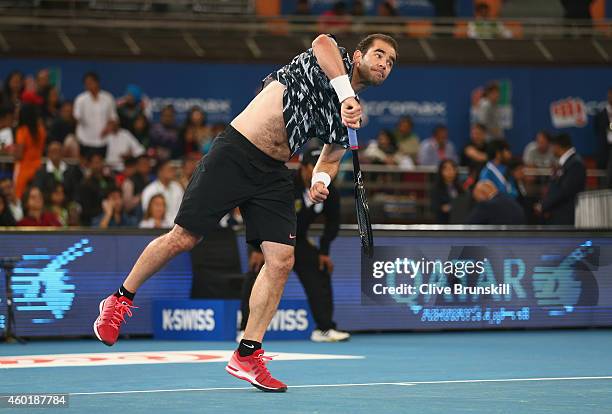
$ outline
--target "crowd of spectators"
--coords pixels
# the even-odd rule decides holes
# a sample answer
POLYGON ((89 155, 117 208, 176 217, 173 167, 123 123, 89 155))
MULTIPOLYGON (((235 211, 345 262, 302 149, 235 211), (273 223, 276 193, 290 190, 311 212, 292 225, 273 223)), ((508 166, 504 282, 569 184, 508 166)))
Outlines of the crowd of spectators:
POLYGON ((14 157, 14 163, 0 163, 0 226, 70 226, 167 228, 171 227, 186 187, 198 161, 209 148, 214 135, 220 127, 208 127, 205 112, 199 107, 191 108, 182 126, 177 122, 175 109, 169 105, 162 109, 159 122, 152 122, 139 88, 133 84, 127 87, 125 96, 116 100, 111 94, 103 89, 97 73, 86 73, 83 78, 84 91, 72 101, 63 100, 50 79, 48 70, 43 69, 29 79, 19 72, 10 72, 0 92, 0 154, 14 157))
MULTIPOLYGON (((372 141, 363 153, 366 163, 400 166, 407 170, 415 166, 433 167, 438 169, 429 194, 431 211, 436 223, 468 224, 541 224, 574 225, 574 207, 577 195, 586 189, 586 170, 585 163, 575 149, 570 136, 566 134, 554 135, 544 130, 538 131, 533 140, 527 144, 522 153, 512 152, 512 144, 506 140, 502 119, 502 110, 499 104, 501 88, 495 83, 489 83, 475 106, 468 143, 458 152, 449 136, 449 129, 441 123, 432 129, 431 136, 422 140, 413 131, 413 120, 409 117, 401 118, 394 132, 381 131, 376 139, 372 141), (539 170, 537 174, 525 175, 525 167, 539 170), (465 168, 466 174, 459 174, 458 166, 465 168)), ((607 170, 607 185, 612 189, 612 134, 609 121, 612 117, 612 90, 609 90, 607 106, 595 116, 595 134, 598 146, 598 167, 607 170)), ((377 174, 369 178, 376 180, 389 179, 387 175, 377 174)))
MULTIPOLYGON (((18 72, 9 73, 0 94, 0 154, 13 155, 14 163, 0 163, 0 225, 51 226, 70 226, 167 228, 171 226, 190 178, 221 126, 208 126, 206 114, 200 107, 193 107, 180 124, 173 106, 162 107, 158 122, 152 122, 141 89, 134 85, 128 85, 125 95, 117 100, 101 87, 100 78, 93 72, 83 76, 84 91, 73 101, 63 100, 43 68, 31 79, 18 72)), ((576 152, 568 135, 554 135, 540 130, 521 156, 511 153, 511 144, 505 140, 499 113, 499 86, 490 83, 485 89, 470 129, 469 142, 458 151, 446 125, 435 125, 429 137, 422 139, 415 133, 413 120, 409 116, 401 117, 394 130, 382 130, 361 152, 365 163, 396 167, 409 172, 419 165, 438 170, 430 192, 431 214, 437 223, 510 224, 573 224, 573 204, 577 193, 584 190, 586 180, 584 163, 576 152), (536 179, 523 173, 525 167, 553 170, 550 179, 536 179), (465 167, 466 174, 459 174, 459 167, 465 167), (523 214, 515 213, 517 205, 523 214)), ((609 156, 612 139, 608 129, 612 96, 610 91, 608 107, 600 114, 596 126, 602 145, 602 155, 609 156)), ((390 174, 378 173, 372 179, 390 181, 390 174)))
MULTIPOLYGON (((450 137, 448 128, 441 124, 434 126, 430 137, 422 140, 413 131, 413 120, 408 116, 401 118, 394 131, 382 130, 363 152, 364 161, 374 164, 403 167, 404 171, 410 171, 416 166, 433 167, 438 169, 429 194, 431 211, 436 223, 471 224, 547 224, 574 225, 574 203, 579 192, 584 191, 586 184, 586 173, 585 164, 574 148, 570 136, 566 134, 554 135, 544 130, 538 131, 533 140, 524 149, 523 154, 512 153, 511 144, 505 139, 497 103, 499 99, 499 86, 490 83, 486 88, 471 126, 469 142, 458 153, 450 137), (539 175, 525 175, 525 167, 541 170, 539 175), (465 167, 466 174, 459 174, 459 167, 465 167)), ((602 154, 607 157, 612 146, 607 121, 612 103, 612 93, 608 93, 609 105, 597 116, 596 131, 600 136, 602 154)), ((376 173, 370 176, 371 180, 390 181, 387 174, 376 173)), ((612 164, 607 158, 600 167, 612 164)))
POLYGON ((544 131, 538 132, 534 141, 526 147, 522 158, 513 156, 508 141, 496 139, 486 143, 484 124, 474 124, 471 129, 471 140, 464 148, 460 163, 468 172, 464 180, 460 180, 455 159, 447 157, 440 161, 431 198, 431 205, 436 215, 436 223, 471 224, 505 224, 509 225, 536 224, 573 225, 575 221, 574 208, 577 196, 586 186, 586 169, 583 160, 577 153, 568 134, 551 135, 544 131), (542 168, 551 174, 538 184, 534 176, 526 176, 525 166, 533 168, 542 168))

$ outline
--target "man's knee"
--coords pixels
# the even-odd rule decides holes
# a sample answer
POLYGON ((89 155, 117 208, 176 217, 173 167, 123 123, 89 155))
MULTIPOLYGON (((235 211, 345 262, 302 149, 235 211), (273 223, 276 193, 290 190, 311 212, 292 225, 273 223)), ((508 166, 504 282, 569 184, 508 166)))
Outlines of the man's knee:
POLYGON ((289 273, 293 267, 294 263, 294 257, 293 250, 287 249, 285 250, 280 250, 268 255, 265 261, 267 269, 268 269, 277 275, 286 277, 289 273))
POLYGON ((177 225, 176 224, 172 230, 169 233, 165 235, 167 246, 171 251, 178 253, 188 251, 192 249, 201 240, 201 236, 194 234, 183 228, 177 225))

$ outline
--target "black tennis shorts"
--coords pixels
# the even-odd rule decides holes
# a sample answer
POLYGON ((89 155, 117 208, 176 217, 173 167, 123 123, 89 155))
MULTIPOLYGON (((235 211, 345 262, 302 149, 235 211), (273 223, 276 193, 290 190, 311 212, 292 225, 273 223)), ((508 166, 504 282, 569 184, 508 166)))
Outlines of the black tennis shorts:
POLYGON ((258 246, 263 240, 295 246, 296 220, 293 195, 293 172, 286 167, 285 163, 268 156, 232 127, 228 126, 215 140, 209 152, 199 163, 186 189, 175 223, 184 228, 205 238, 218 224, 221 218, 235 207, 239 207, 246 226, 246 238, 249 243, 258 246))

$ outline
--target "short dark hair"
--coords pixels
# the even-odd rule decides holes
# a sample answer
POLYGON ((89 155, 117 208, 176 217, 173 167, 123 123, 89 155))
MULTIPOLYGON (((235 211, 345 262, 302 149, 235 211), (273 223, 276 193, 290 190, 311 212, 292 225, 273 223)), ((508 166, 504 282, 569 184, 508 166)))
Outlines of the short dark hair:
POLYGON ((110 195, 114 193, 119 193, 122 197, 122 191, 118 186, 112 185, 105 191, 104 195, 105 194, 104 198, 106 199, 106 198, 110 197, 110 195))
POLYGON ((539 130, 537 134, 541 135, 549 142, 551 141, 552 137, 552 136, 548 131, 544 130, 539 130))
POLYGON ((87 161, 90 162, 92 161, 94 157, 98 157, 105 161, 105 157, 101 154, 97 152, 90 152, 86 157, 87 161))
POLYGON ((448 128, 446 125, 442 124, 436 124, 432 131, 433 136, 434 135, 435 135, 441 130, 448 130, 448 128))
POLYGON ((562 148, 567 149, 572 147, 573 145, 572 140, 570 135, 566 133, 561 133, 552 137, 551 142, 551 143, 559 146, 562 148))
POLYGON ((84 83, 89 77, 98 83, 100 83, 98 74, 92 71, 90 71, 85 73, 82 80, 83 80, 84 83))
POLYGON ((409 115, 405 115, 401 117, 400 116, 399 122, 405 121, 410 123, 411 125, 415 125, 414 124, 412 117, 409 115))
POLYGON ((491 92, 495 90, 498 91, 500 91, 500 87, 498 83, 496 81, 492 81, 487 84, 484 89, 484 94, 487 95, 491 92))
POLYGON ((332 7, 332 10, 336 12, 344 12, 346 9, 346 3, 343 1, 338 1, 334 3, 332 7))
POLYGON ((479 129, 484 132, 487 132, 487 126, 482 123, 474 123, 473 126, 479 129))
POLYGON ((502 152, 505 150, 510 150, 510 146, 509 145, 506 141, 497 139, 499 140, 494 140, 489 143, 487 150, 487 155, 489 160, 491 160, 495 159, 496 155, 498 152, 502 152))
POLYGON ((489 5, 487 3, 481 2, 477 2, 474 6, 475 10, 478 11, 489 11, 490 9, 489 5))
POLYGON ((164 168, 167 165, 174 165, 174 161, 171 159, 166 159, 159 161, 159 162, 156 167, 155 172, 156 170, 156 174, 158 174, 160 170, 164 168))
POLYGON ((379 33, 369 35, 364 38, 357 44, 356 49, 360 51, 364 54, 370 49, 375 40, 380 40, 391 45, 394 49, 397 56, 398 52, 398 44, 395 39, 388 35, 379 33))
POLYGON ((0 118, 2 118, 8 115, 13 115, 14 113, 14 108, 12 104, 8 103, 7 104, 1 105, 0 106, 0 118))
POLYGON ((136 165, 137 163, 137 159, 134 157, 130 156, 124 159, 124 165, 127 169, 127 167, 132 167, 136 165))
POLYGON ((524 161, 519 157, 513 157, 510 161, 508 165, 508 167, 509 171, 513 172, 515 170, 520 167, 524 167, 525 165, 524 161))

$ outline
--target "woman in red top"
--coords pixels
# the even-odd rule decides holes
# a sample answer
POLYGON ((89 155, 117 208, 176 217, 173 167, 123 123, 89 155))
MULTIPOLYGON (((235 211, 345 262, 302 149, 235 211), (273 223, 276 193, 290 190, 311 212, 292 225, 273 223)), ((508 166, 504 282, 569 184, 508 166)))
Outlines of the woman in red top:
POLYGON ((57 217, 52 213, 44 211, 44 201, 42 191, 37 186, 32 186, 26 190, 23 198, 24 218, 17 223, 18 226, 62 226, 57 217))
POLYGON ((22 196, 27 186, 34 176, 36 172, 40 167, 46 139, 46 131, 42 120, 35 105, 24 105, 20 108, 19 123, 16 133, 15 160, 16 160, 14 172, 15 193, 18 198, 22 196))

